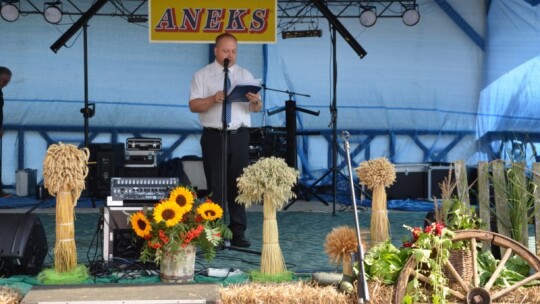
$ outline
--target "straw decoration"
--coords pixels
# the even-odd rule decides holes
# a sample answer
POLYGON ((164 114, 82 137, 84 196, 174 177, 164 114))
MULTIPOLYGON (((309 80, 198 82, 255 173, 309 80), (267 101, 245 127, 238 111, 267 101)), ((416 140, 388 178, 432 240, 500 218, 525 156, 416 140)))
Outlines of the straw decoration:
POLYGON ((298 176, 298 172, 287 165, 283 159, 271 157, 269 158, 263 158, 244 169, 242 176, 238 178, 239 195, 236 199, 237 202, 249 206, 253 203, 263 201, 263 241, 261 259, 261 274, 276 275, 286 272, 285 262, 279 244, 278 229, 276 217, 277 210, 280 210, 287 201, 294 197, 293 186, 296 182, 298 176))
MULTIPOLYGON (((261 273, 266 274, 273 275, 282 273, 286 271, 285 261, 280 247, 278 233, 278 228, 275 209, 271 204, 265 203, 263 206, 264 221, 263 219, 263 243, 261 257, 261 264, 260 269, 261 273)), ((265 202, 269 200, 266 196, 265 194, 265 202)))
POLYGON ((75 269, 77 265, 77 256, 75 240, 74 221, 74 208, 81 193, 84 188, 84 180, 88 173, 88 169, 87 164, 89 156, 89 152, 87 148, 79 149, 74 145, 58 143, 50 146, 45 157, 43 166, 44 184, 51 195, 56 196, 56 239, 54 252, 55 254, 54 261, 55 271, 59 273, 66 273, 75 269))
POLYGON ((17 289, 5 286, 1 287, 0 288, 0 303, 5 304, 16 304, 21 303, 23 297, 20 291, 17 289))
POLYGON ((245 204, 246 207, 250 207, 254 203, 262 201, 264 194, 269 194, 269 201, 274 206, 276 210, 281 210, 285 203, 296 196, 292 189, 298 177, 298 172, 294 169, 288 166, 282 158, 270 157, 268 158, 262 158, 255 163, 245 168, 242 175, 237 180, 239 190, 239 194, 236 200, 238 203, 245 204))
POLYGON ((358 242, 355 229, 348 226, 338 226, 340 227, 333 228, 331 232, 327 235, 325 245, 325 252, 328 254, 330 261, 337 264, 341 262, 344 275, 353 276, 351 255, 357 251, 357 246, 358 242))
POLYGON ((371 160, 362 162, 359 167, 355 169, 357 173, 358 178, 360 179, 360 183, 366 185, 370 190, 377 186, 382 186, 386 188, 390 186, 395 182, 396 176, 395 168, 393 164, 388 161, 388 159, 382 157, 371 160))
POLYGON ((372 189, 372 209, 371 226, 370 230, 371 234, 371 246, 373 247, 389 238, 389 225, 388 220, 386 195, 385 188, 389 187, 395 182, 396 176, 395 167, 386 158, 382 157, 367 161, 362 162, 359 167, 355 169, 360 180, 360 183, 365 185, 370 189, 372 189))
POLYGON ((52 144, 48 149, 43 165, 44 185, 52 196, 56 196, 57 192, 64 186, 72 191, 72 196, 74 207, 80 195, 85 186, 85 179, 88 174, 88 169, 87 164, 89 157, 89 151, 87 148, 79 149, 75 146, 70 144, 64 144, 60 142, 59 144, 52 144))

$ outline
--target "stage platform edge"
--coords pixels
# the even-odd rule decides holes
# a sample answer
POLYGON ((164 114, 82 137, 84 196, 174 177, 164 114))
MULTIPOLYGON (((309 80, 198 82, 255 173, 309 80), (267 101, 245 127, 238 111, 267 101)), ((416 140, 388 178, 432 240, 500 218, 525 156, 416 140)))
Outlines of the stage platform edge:
POLYGON ((55 304, 60 303, 67 304, 72 303, 83 304, 81 303, 120 304, 148 303, 157 304, 200 304, 207 303, 220 304, 219 285, 215 284, 201 283, 189 283, 185 284, 149 284, 145 285, 133 284, 108 284, 86 285, 66 285, 44 286, 34 286, 26 295, 20 304, 55 304))

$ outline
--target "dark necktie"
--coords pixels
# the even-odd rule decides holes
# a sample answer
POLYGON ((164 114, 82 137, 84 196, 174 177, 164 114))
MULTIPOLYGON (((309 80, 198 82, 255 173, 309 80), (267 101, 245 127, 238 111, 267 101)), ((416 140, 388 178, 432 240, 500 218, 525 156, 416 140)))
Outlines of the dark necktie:
MULTIPOLYGON (((227 99, 226 106, 226 110, 225 117, 227 125, 229 125, 231 121, 231 104, 230 100, 227 99)), ((227 94, 231 87, 231 81, 229 75, 230 74, 227 74, 226 85, 226 90, 225 94, 227 94)))

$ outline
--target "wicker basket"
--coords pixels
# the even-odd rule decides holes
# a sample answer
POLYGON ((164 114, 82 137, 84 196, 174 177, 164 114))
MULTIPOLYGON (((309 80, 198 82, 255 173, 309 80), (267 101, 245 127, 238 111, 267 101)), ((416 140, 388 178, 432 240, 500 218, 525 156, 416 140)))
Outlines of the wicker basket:
MULTIPOLYGON (((470 285, 472 279, 473 273, 472 258, 472 254, 470 250, 450 250, 449 262, 455 269, 465 283, 466 285, 470 285)), ((443 271, 444 275, 448 278, 449 283, 456 283, 457 281, 448 269, 444 266, 443 271)))

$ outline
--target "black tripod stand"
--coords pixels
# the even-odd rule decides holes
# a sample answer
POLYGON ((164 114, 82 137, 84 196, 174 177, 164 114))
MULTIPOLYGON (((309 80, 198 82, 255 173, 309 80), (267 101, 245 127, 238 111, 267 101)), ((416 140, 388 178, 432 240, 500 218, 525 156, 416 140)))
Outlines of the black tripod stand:
MULTIPOLYGON (((296 106, 296 102, 291 98, 296 95, 310 97, 310 95, 303 94, 287 91, 278 90, 265 87, 264 89, 278 92, 287 93, 290 99, 285 102, 285 106, 272 111, 268 111, 268 116, 270 116, 278 113, 284 111, 286 112, 286 144, 287 148, 286 153, 286 162, 291 167, 297 169, 297 140, 296 136, 301 135, 318 135, 318 132, 297 132, 296 115, 297 111, 316 116, 318 116, 320 113, 296 106)), ((316 193, 314 192, 312 187, 308 187, 300 182, 298 182, 294 190, 296 194, 296 198, 290 201, 283 209, 286 210, 302 195, 307 201, 310 195, 311 195, 327 206, 329 205, 327 201, 316 193)))
MULTIPOLYGON (((331 120, 329 126, 332 126, 332 167, 309 187, 310 189, 314 187, 323 180, 330 174, 332 174, 332 183, 333 211, 332 215, 336 215, 337 187, 337 183, 338 173, 345 177, 340 171, 337 164, 338 152, 337 117, 338 114, 336 94, 337 90, 337 66, 336 33, 336 26, 331 26, 332 58, 332 68, 333 72, 332 83, 332 101, 330 106, 331 120)), ((361 207, 361 211, 366 209, 361 207)), ((358 187, 361 190, 357 185, 354 186, 358 187)))

